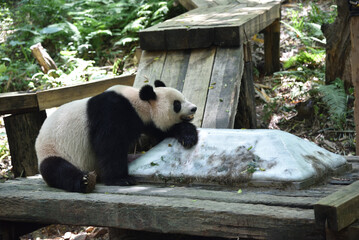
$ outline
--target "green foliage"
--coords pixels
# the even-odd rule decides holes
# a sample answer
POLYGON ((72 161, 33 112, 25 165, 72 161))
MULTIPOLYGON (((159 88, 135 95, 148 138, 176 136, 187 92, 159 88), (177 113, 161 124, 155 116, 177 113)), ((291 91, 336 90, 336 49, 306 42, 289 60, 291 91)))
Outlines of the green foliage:
POLYGON ((299 52, 299 54, 292 57, 283 64, 283 68, 286 69, 294 67, 300 65, 305 65, 306 67, 313 68, 320 66, 322 64, 326 54, 324 49, 314 50, 316 49, 309 48, 307 49, 299 52))
POLYGON ((328 108, 328 113, 329 111, 330 118, 339 128, 343 128, 343 124, 345 124, 346 117, 347 113, 347 101, 348 97, 346 93, 345 94, 344 83, 341 79, 337 78, 332 84, 328 85, 322 85, 318 87, 319 92, 322 94, 322 99, 328 108))
MULTIPOLYGON (((50 77, 40 73, 39 68, 31 53, 29 47, 39 42, 44 46, 59 68, 58 75, 67 74, 63 77, 70 77, 70 71, 79 70, 79 66, 87 65, 86 71, 91 67, 112 64, 115 59, 123 58, 129 54, 133 54, 132 50, 138 43, 138 31, 163 21, 174 11, 173 0, 169 1, 159 0, 53 0, 22 0, 15 3, 2 3, 0 11, 0 28, 6 31, 6 39, 0 42, 0 88, 0 92, 33 89, 38 87, 45 88, 62 84, 63 79, 54 80, 50 77), (59 52, 71 52, 71 58, 64 56, 59 52)), ((84 76, 82 80, 88 80, 88 73, 76 74, 76 77, 84 76)), ((179 8, 178 14, 184 11, 179 8)))

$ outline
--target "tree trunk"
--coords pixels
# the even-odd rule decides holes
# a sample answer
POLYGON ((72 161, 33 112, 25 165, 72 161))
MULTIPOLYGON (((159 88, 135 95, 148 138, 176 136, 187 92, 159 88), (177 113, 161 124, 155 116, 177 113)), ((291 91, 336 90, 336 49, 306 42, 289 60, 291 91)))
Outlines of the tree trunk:
POLYGON ((351 76, 351 64, 350 59, 351 55, 351 42, 350 38, 349 17, 349 12, 348 1, 338 0, 336 2, 337 4, 338 16, 333 24, 325 24, 322 26, 322 30, 327 40, 326 51, 326 84, 333 82, 336 78, 340 78, 344 81, 346 89, 352 85, 351 76))

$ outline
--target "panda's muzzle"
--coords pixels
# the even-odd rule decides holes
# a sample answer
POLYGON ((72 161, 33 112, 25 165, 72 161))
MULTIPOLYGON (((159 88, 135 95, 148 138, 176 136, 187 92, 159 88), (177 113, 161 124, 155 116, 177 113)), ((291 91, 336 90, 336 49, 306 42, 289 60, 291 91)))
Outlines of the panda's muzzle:
POLYGON ((197 110, 197 107, 193 107, 192 109, 191 107, 190 114, 186 115, 182 115, 181 118, 182 121, 184 121, 188 122, 193 120, 194 119, 194 115, 197 110))

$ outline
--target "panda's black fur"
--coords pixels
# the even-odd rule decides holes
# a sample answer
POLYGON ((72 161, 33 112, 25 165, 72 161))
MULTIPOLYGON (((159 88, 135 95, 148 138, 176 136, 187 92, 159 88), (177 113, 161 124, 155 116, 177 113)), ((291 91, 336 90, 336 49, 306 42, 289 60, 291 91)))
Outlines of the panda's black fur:
MULTIPOLYGON (((86 103, 86 116, 81 116, 87 120, 87 125, 82 132, 88 134, 88 137, 82 138, 77 142, 77 134, 71 140, 64 136, 63 138, 68 141, 70 148, 76 148, 75 154, 82 155, 82 149, 76 145, 87 147, 87 138, 91 149, 91 153, 85 153, 90 156, 94 153, 95 165, 94 169, 81 169, 63 157, 63 153, 54 148, 58 146, 58 143, 51 145, 46 138, 51 131, 45 131, 53 126, 56 119, 49 122, 45 128, 44 133, 40 132, 39 136, 36 143, 36 148, 40 164, 39 168, 44 180, 49 186, 58 188, 73 192, 92 192, 96 181, 96 174, 90 171, 96 170, 99 180, 107 185, 131 185, 135 184, 135 179, 128 174, 128 163, 127 156, 129 147, 139 138, 142 133, 147 134, 159 140, 169 137, 175 137, 184 147, 189 148, 196 144, 198 140, 197 130, 195 126, 189 122, 193 117, 196 107, 187 101, 187 108, 192 107, 185 113, 190 117, 184 116, 181 120, 170 125, 170 127, 161 129, 162 126, 155 126, 162 123, 158 123, 151 121, 144 122, 144 119, 149 116, 141 117, 138 112, 129 99, 124 96, 126 94, 119 93, 110 89, 98 95, 83 101, 80 106, 86 103)), ((143 105, 149 104, 152 108, 157 100, 157 95, 152 86, 146 84, 138 92, 139 97, 133 101, 143 101, 143 105)), ((172 104, 171 108, 172 114, 177 114, 182 110, 181 99, 175 99, 172 104)), ((178 94, 175 89, 166 88, 164 83, 160 81, 155 81, 155 87, 168 89, 165 94, 178 94)), ((157 109, 160 113, 168 109, 157 109)), ((66 152, 66 147, 62 151, 66 152)), ((70 120, 67 124, 71 124, 70 120)), ((70 156, 75 158, 78 156, 70 156)))

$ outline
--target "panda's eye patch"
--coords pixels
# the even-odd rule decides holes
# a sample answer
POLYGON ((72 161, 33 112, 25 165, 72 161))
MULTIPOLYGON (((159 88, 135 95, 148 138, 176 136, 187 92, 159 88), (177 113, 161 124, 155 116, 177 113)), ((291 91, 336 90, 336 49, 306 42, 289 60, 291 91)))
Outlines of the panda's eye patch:
POLYGON ((179 113, 181 109, 181 102, 177 100, 176 100, 173 102, 174 112, 179 113))

